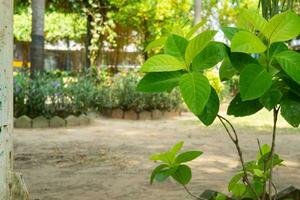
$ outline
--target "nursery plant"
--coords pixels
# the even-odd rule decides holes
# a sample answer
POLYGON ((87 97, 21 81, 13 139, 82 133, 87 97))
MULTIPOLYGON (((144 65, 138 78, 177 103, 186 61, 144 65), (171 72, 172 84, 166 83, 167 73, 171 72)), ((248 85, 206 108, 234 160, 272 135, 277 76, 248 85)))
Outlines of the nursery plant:
MULTIPOLYGON (((145 74, 138 86, 138 90, 146 92, 171 92, 175 87, 179 87, 183 99, 190 111, 196 115, 202 123, 208 126, 212 124, 216 118, 220 121, 229 137, 236 147, 241 165, 241 170, 229 181, 228 189, 232 194, 231 199, 257 199, 261 200, 272 199, 277 199, 277 190, 273 180, 273 167, 282 165, 283 160, 275 153, 277 120, 280 114, 290 125, 296 128, 300 126, 300 54, 288 48, 288 42, 300 35, 300 17, 292 11, 286 11, 276 15, 269 19, 265 19, 256 11, 245 9, 240 11, 237 27, 224 27, 222 30, 230 42, 229 46, 219 42, 213 41, 216 31, 208 30, 195 34, 202 23, 193 28, 187 33, 174 32, 150 44, 148 49, 162 47, 162 52, 147 59, 141 69, 145 74), (273 127, 270 131, 272 136, 270 145, 265 144, 261 145, 259 139, 257 159, 252 161, 244 161, 242 149, 239 143, 239 136, 233 125, 226 117, 219 114, 219 107, 220 103, 218 95, 205 76, 205 71, 216 66, 220 66, 220 79, 224 81, 231 80, 234 76, 239 78, 239 91, 230 103, 226 115, 241 117, 252 115, 264 108, 273 113, 273 127)), ((188 190, 187 185, 192 177, 191 169, 186 163, 200 156, 202 151, 190 151, 177 155, 184 143, 180 142, 169 151, 153 155, 151 160, 163 162, 153 170, 151 177, 151 184, 154 180, 159 182, 171 177, 185 188, 187 192, 197 199, 204 199, 193 194, 188 190)), ((225 195, 218 194, 214 199, 228 199, 225 195)))

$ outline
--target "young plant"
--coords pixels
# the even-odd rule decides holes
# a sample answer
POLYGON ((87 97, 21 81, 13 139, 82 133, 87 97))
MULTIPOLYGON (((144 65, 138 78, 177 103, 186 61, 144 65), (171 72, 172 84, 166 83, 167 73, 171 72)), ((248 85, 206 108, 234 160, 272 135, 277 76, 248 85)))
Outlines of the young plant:
POLYGON ((153 170, 150 180, 151 185, 155 179, 157 182, 161 182, 165 180, 169 177, 171 177, 177 182, 182 185, 187 192, 191 195, 194 196, 187 188, 186 185, 191 181, 192 175, 191 168, 187 165, 185 163, 189 162, 197 158, 202 155, 203 152, 199 151, 189 151, 178 154, 178 153, 181 149, 183 146, 184 142, 179 142, 173 146, 171 150, 159 154, 155 154, 151 156, 151 160, 155 161, 159 161, 163 163, 159 165, 153 170))
MULTIPOLYGON (((224 26, 223 31, 232 44, 230 48, 221 43, 212 41, 216 31, 205 31, 191 39, 192 34, 183 35, 171 34, 163 40, 156 41, 151 47, 164 46, 164 53, 152 57, 145 62, 141 69, 146 74, 139 84, 138 90, 148 92, 170 92, 174 88, 179 86, 181 94, 188 107, 205 125, 209 126, 218 118, 235 146, 243 169, 230 181, 229 189, 237 199, 247 198, 256 199, 272 199, 272 188, 276 188, 273 182, 273 167, 281 164, 282 160, 275 153, 276 128, 279 111, 286 121, 294 127, 298 127, 300 123, 300 54, 287 48, 286 42, 300 35, 300 17, 291 11, 284 12, 274 16, 268 21, 255 12, 246 9, 241 11, 236 28, 224 26), (242 117, 254 114, 263 108, 273 112, 272 146, 263 145, 260 149, 260 153, 257 161, 245 162, 239 142, 239 137, 233 125, 225 117, 218 115, 220 101, 217 94, 202 72, 217 65, 221 61, 220 76, 221 80, 229 80, 236 74, 239 78, 239 92, 233 99, 228 107, 227 114, 237 117, 242 117)), ((218 195, 218 199, 223 199, 222 195, 218 195)))

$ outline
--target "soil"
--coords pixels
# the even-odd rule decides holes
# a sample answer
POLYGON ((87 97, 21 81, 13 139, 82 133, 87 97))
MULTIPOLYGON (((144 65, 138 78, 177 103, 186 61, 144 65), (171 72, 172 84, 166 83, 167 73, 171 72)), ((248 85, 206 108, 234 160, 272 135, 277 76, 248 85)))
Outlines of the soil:
MULTIPOLYGON (((205 152, 200 158, 192 162, 193 178, 189 187, 195 194, 199 194, 206 189, 211 189, 226 192, 227 183, 232 175, 240 168, 234 147, 219 122, 208 128, 203 126, 190 114, 186 113, 182 116, 163 120, 135 121, 99 118, 91 126, 83 127, 52 129, 16 129, 14 134, 15 156, 14 169, 22 173, 30 194, 31 199, 36 200, 176 200, 191 199, 181 187, 171 180, 161 183, 149 184, 149 174, 156 164, 148 159, 151 154, 166 150, 179 141, 185 141, 185 150, 201 150, 205 152)), ((280 124, 276 148, 285 162, 285 166, 275 169, 275 182, 279 190, 291 185, 300 187, 300 140, 299 129, 290 129, 280 124)), ((236 121, 238 130, 241 136, 241 142, 246 160, 255 158, 257 150, 257 137, 263 143, 270 142, 270 127, 260 123, 259 126, 249 126, 247 123, 236 121)))

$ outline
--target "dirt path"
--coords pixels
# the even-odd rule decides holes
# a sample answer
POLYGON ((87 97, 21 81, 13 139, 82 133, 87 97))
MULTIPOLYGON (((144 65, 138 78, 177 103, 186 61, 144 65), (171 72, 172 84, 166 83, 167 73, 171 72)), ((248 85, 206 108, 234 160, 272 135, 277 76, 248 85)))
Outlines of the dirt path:
MULTIPOLYGON (((92 126, 67 129, 39 129, 27 130, 19 129, 15 130, 15 170, 22 172, 32 199, 37 200, 181 200, 189 198, 180 186, 171 181, 160 184, 149 185, 149 176, 151 169, 156 165, 147 159, 153 153, 165 150, 177 142, 184 139, 186 145, 184 149, 200 149, 206 153, 200 158, 192 163, 193 177, 190 189, 198 195, 205 189, 214 189, 226 192, 226 184, 230 177, 239 167, 234 149, 219 123, 209 128, 203 127, 189 113, 183 116, 168 120, 152 121, 129 121, 105 119, 97 119, 92 126)), ((276 183, 280 189, 291 184, 300 187, 300 135, 296 134, 299 130, 291 130, 282 125, 279 131, 277 147, 285 161, 286 166, 274 171, 277 176, 276 183)), ((242 142, 246 159, 255 158, 257 149, 256 140, 257 136, 263 142, 269 142, 268 127, 262 125, 255 127, 243 122, 238 128, 242 135, 242 142)))

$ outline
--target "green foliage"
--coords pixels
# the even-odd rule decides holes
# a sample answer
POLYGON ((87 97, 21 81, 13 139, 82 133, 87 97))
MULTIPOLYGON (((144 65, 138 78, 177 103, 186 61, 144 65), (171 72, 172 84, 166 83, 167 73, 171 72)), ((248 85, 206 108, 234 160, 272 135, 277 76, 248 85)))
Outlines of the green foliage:
MULTIPOLYGON (((253 187, 258 195, 261 196, 263 191, 264 184, 269 180, 270 176, 271 162, 274 167, 282 165, 283 160, 276 154, 274 155, 273 159, 270 159, 271 148, 267 144, 263 144, 265 145, 259 147, 260 150, 257 154, 257 159, 255 160, 249 161, 245 163, 246 172, 251 179, 250 182, 253 187)), ((255 199, 254 193, 250 189, 243 181, 245 176, 245 172, 241 170, 241 171, 234 175, 231 179, 228 185, 228 191, 232 193, 234 197, 236 197, 240 199, 244 198, 248 198, 255 199)))
MULTIPOLYGON (((55 42, 59 40, 73 40, 77 42, 83 42, 84 37, 86 33, 86 19, 78 14, 47 13, 45 17, 45 33, 46 41, 51 43, 55 42)), ((31 10, 14 15, 14 37, 19 41, 31 41, 31 10)))
MULTIPOLYGON (((284 42, 294 38, 300 34, 300 17, 291 11, 284 12, 273 17, 267 21, 252 11, 243 9, 239 19, 238 28, 244 30, 235 32, 231 40, 231 53, 228 53, 229 60, 226 65, 221 67, 221 79, 230 78, 233 74, 239 72, 239 84, 240 94, 233 99, 228 109, 228 114, 236 116, 247 116, 255 113, 264 106, 266 109, 271 110, 280 106, 282 115, 293 127, 299 127, 298 119, 299 112, 296 108, 295 110, 287 109, 297 105, 300 100, 298 95, 291 97, 290 93, 294 94, 300 84, 300 71, 298 65, 300 61, 300 54, 294 51, 288 50, 284 42), (255 58, 250 53, 256 53, 255 58), (236 72, 233 71, 231 67, 235 68, 236 72), (240 53, 232 53, 233 52, 242 52, 240 53)), ((226 28, 224 33, 229 34, 226 28)))
POLYGON ((226 55, 227 47, 221 43, 217 42, 211 42, 217 31, 205 31, 193 37, 192 37, 198 28, 205 23, 201 22, 193 28, 182 33, 181 36, 173 33, 169 34, 166 40, 155 42, 155 44, 151 43, 150 48, 162 45, 164 49, 164 54, 159 54, 149 58, 144 64, 141 69, 142 72, 147 72, 147 73, 138 85, 138 90, 146 92, 155 92, 170 91, 175 87, 179 85, 181 95, 188 107, 204 124, 209 125, 214 121, 218 113, 219 107, 219 98, 217 93, 219 93, 222 87, 219 79, 211 76, 209 81, 207 77, 209 75, 205 69, 211 68, 213 67, 223 60, 226 55), (211 89, 212 86, 215 90, 211 89))
POLYGON ((186 185, 190 182, 192 177, 192 173, 190 167, 181 163, 186 163, 196 159, 197 158, 202 155, 202 151, 189 151, 178 154, 181 149, 183 146, 183 142, 179 142, 172 147, 171 150, 159 154, 155 154, 151 156, 151 160, 155 161, 159 161, 163 162, 163 163, 157 166, 152 172, 150 179, 150 181, 151 185, 155 179, 158 183, 165 180, 169 177, 171 177, 180 184, 182 185, 186 185))
POLYGON ((120 108, 124 110, 133 110, 137 112, 145 111, 151 111, 155 109, 159 109, 163 111, 179 110, 181 106, 182 101, 178 91, 176 89, 170 93, 159 93, 147 94, 136 91, 137 84, 140 79, 140 75, 134 71, 124 72, 113 77, 111 77, 107 74, 92 69, 78 73, 58 72, 48 72, 44 74, 37 74, 35 79, 31 80, 28 74, 24 73, 17 74, 14 78, 14 116, 18 117, 25 114, 34 117, 41 115, 48 117, 57 115, 63 117, 72 114, 77 115, 91 111, 101 111, 105 109, 120 108))

